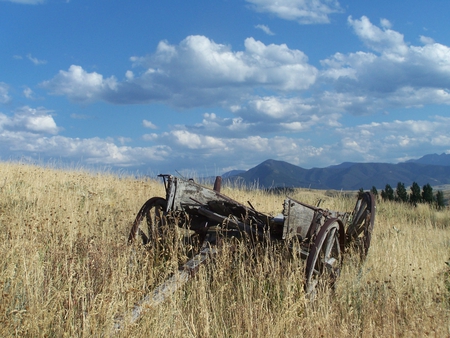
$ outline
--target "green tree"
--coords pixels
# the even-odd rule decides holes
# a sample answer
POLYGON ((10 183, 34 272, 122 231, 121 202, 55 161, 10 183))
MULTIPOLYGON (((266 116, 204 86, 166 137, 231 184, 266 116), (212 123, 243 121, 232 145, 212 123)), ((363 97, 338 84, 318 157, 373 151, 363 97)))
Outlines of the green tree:
POLYGON ((376 197, 378 196, 378 192, 375 186, 374 185, 371 189, 372 194, 376 197))
POLYGON ((427 183, 427 184, 423 186, 422 195, 422 201, 430 204, 432 203, 434 198, 433 193, 433 189, 429 183, 427 183))
POLYGON ((386 184, 385 188, 381 193, 381 198, 382 196, 383 200, 387 200, 391 201, 394 200, 394 192, 392 188, 389 184, 386 184))
POLYGON ((445 207, 445 204, 443 191, 438 190, 436 194, 436 204, 439 210, 445 207))
POLYGON ((406 189, 404 183, 398 182, 396 190, 396 200, 403 202, 407 202, 408 198, 407 190, 406 189))
POLYGON ((413 182, 413 183, 410 189, 411 189, 410 197, 409 199, 412 204, 416 204, 420 202, 421 202, 421 193, 420 186, 415 182, 413 182))

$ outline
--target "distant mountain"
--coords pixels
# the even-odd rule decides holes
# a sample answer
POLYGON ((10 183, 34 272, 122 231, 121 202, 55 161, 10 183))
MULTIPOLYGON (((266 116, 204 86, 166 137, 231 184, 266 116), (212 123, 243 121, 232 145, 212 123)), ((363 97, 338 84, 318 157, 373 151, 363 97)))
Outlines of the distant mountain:
POLYGON ((405 163, 417 163, 429 165, 435 165, 450 166, 450 154, 448 154, 442 153, 441 155, 435 154, 429 154, 422 157, 416 160, 410 160, 405 163))
POLYGON ((256 184, 261 187, 267 188, 278 187, 296 187, 303 186, 308 184, 304 177, 307 170, 297 166, 282 161, 278 161, 270 159, 265 161, 259 165, 245 172, 237 175, 248 184, 256 184))
POLYGON ((236 176, 245 172, 245 170, 233 170, 229 171, 221 175, 223 179, 224 178, 227 178, 232 176, 236 176))
POLYGON ((306 169, 281 161, 267 160, 247 171, 228 178, 232 180, 242 180, 248 185, 256 185, 261 188, 292 187, 300 187, 317 189, 354 190, 361 188, 368 190, 374 186, 381 189, 390 184, 394 189, 399 181, 408 186, 415 182, 422 186, 428 183, 432 186, 450 184, 450 166, 424 164, 412 162, 407 162, 395 164, 381 163, 346 163, 325 168, 318 168, 306 169))

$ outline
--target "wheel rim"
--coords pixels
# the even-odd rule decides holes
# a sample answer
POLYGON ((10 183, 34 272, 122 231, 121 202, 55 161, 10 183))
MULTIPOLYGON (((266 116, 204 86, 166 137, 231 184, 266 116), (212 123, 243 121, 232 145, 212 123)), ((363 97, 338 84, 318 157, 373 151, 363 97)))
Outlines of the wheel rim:
POLYGON ((146 202, 141 208, 137 215, 130 232, 129 237, 129 242, 133 243, 140 237, 144 245, 151 243, 157 240, 160 235, 161 229, 165 222, 165 218, 167 202, 164 198, 157 197, 153 197, 146 202))
POLYGON ((375 218, 375 200, 371 192, 366 192, 359 195, 358 199, 354 208, 352 220, 347 230, 346 236, 348 244, 360 252, 361 258, 364 259, 368 252, 371 241, 371 237, 373 230, 375 218))
POLYGON ((342 261, 342 252, 343 248, 340 239, 343 235, 343 226, 339 220, 335 219, 330 219, 322 226, 316 238, 308 256, 305 273, 306 277, 305 284, 305 290, 307 294, 313 294, 321 280, 330 286, 333 287, 336 280, 340 274, 340 269, 342 261))

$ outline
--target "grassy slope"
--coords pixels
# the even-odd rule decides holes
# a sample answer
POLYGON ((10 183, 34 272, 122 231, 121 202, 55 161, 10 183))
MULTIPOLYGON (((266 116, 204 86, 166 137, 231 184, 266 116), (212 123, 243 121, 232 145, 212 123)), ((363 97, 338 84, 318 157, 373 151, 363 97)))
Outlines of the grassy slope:
MULTIPOLYGON (((255 260, 244 259, 247 247, 238 245, 234 254, 226 248, 213 265, 201 269, 196 277, 168 301, 155 309, 148 309, 142 319, 118 332, 116 336, 225 337, 303 337, 387 337, 448 336, 450 332, 450 290, 449 269, 445 263, 450 258, 450 212, 430 210, 426 205, 413 208, 408 205, 380 202, 371 247, 367 261, 360 268, 351 258, 347 258, 335 293, 322 295, 312 302, 305 298, 302 290, 303 262, 286 259, 283 248, 263 251, 255 260)), ((0 164, 0 336, 109 336, 113 329, 115 316, 128 310, 150 289, 177 267, 179 255, 161 265, 160 259, 138 247, 135 252, 126 244, 129 228, 140 206, 151 196, 164 196, 164 188, 160 182, 72 171, 62 171, 9 163, 0 164)), ((260 211, 275 214, 281 211, 283 197, 224 187, 225 194, 243 203, 250 201, 260 211)), ((297 190, 293 197, 313 205, 319 198, 325 199, 321 206, 335 210, 351 210, 355 200, 339 196, 329 197, 320 191, 297 190)))

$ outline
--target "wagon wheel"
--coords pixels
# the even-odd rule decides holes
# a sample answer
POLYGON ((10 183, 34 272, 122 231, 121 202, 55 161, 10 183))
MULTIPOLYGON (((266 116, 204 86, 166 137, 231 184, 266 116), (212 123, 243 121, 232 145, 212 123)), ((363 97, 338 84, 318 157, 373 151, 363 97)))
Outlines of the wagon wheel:
POLYGON ((310 295, 314 293, 320 281, 326 282, 329 286, 333 287, 336 280, 340 274, 340 269, 342 261, 344 230, 342 222, 335 218, 333 218, 326 221, 324 225, 320 229, 319 233, 316 237, 308 256, 306 265, 305 280, 305 292, 310 295))
POLYGON ((361 259, 365 258, 369 250, 375 219, 375 200, 372 193, 368 192, 364 192, 359 194, 352 216, 351 222, 346 232, 346 238, 348 245, 353 247, 360 252, 361 259))
POLYGON ((131 243, 136 242, 140 236, 143 245, 148 245, 158 252, 161 250, 170 255, 176 251, 183 257, 190 257, 196 254, 200 248, 205 238, 204 234, 198 231, 193 234, 183 227, 184 222, 170 213, 166 212, 167 201, 163 198, 159 197, 153 197, 146 202, 141 208, 137 215, 130 232, 128 240, 131 243))
POLYGON ((153 197, 146 202, 141 208, 137 215, 130 232, 128 241, 132 243, 136 241, 138 237, 141 237, 143 246, 158 239, 161 234, 161 229, 165 222, 165 214, 167 203, 165 199, 160 197, 153 197))

